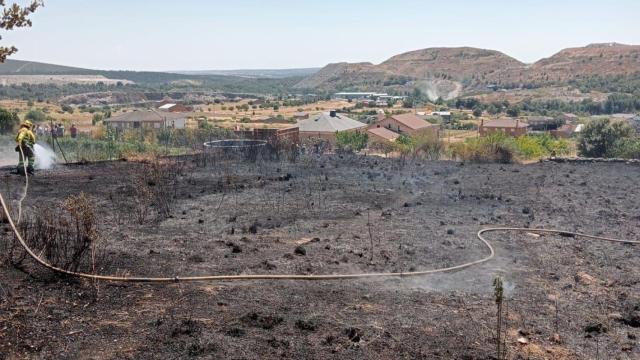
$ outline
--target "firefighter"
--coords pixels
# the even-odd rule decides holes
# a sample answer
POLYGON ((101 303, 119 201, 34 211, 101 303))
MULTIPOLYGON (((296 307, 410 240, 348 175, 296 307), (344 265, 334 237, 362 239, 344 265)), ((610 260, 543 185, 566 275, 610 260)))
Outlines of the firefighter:
POLYGON ((15 150, 19 153, 19 162, 17 168, 18 174, 25 175, 24 170, 25 170, 24 163, 25 160, 23 156, 27 158, 27 172, 30 176, 34 174, 34 147, 36 140, 35 134, 31 131, 33 125, 31 121, 27 120, 21 125, 16 138, 17 145, 15 150))

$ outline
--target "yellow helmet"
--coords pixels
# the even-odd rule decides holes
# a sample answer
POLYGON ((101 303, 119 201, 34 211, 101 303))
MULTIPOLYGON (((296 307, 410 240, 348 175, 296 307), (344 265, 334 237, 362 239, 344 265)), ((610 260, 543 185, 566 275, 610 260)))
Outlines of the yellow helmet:
POLYGON ((27 127, 27 128, 31 129, 33 125, 31 121, 30 120, 26 120, 23 124, 23 126, 27 127))

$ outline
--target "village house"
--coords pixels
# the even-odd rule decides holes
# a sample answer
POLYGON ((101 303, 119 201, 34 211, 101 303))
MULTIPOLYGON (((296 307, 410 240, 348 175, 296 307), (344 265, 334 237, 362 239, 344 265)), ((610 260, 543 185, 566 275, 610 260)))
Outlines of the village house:
POLYGON ((153 110, 148 110, 144 111, 134 111, 121 114, 104 120, 105 125, 110 126, 118 130, 135 129, 143 128, 146 129, 165 129, 167 128, 182 129, 186 127, 187 119, 187 114, 183 113, 178 113, 160 112, 153 110))
POLYGON ((526 121, 529 126, 529 129, 533 131, 543 131, 543 132, 547 131, 556 130, 566 122, 560 118, 555 118, 547 116, 526 116, 526 121))
POLYGON ((573 135, 576 128, 576 125, 570 124, 565 124, 554 130, 551 130, 550 133, 553 137, 558 138, 569 138, 573 135))
POLYGON ((439 125, 429 123, 416 115, 411 113, 402 114, 392 115, 384 119, 373 124, 370 128, 385 128, 396 133, 408 135, 425 134, 429 134, 438 137, 439 125))
POLYGON ((376 127, 368 129, 369 144, 376 143, 394 142, 400 135, 399 134, 384 127, 376 127))
POLYGON ((522 136, 527 134, 529 125, 526 123, 518 119, 506 118, 508 119, 497 119, 486 121, 482 120, 479 128, 479 132, 480 136, 485 136, 492 133, 496 133, 501 132, 515 137, 522 136))
POLYGON ((301 140, 314 138, 326 140, 332 145, 335 145, 336 141, 336 133, 344 131, 364 131, 367 125, 338 113, 333 110, 332 111, 319 113, 312 116, 308 119, 302 120, 298 122, 299 131, 301 140))

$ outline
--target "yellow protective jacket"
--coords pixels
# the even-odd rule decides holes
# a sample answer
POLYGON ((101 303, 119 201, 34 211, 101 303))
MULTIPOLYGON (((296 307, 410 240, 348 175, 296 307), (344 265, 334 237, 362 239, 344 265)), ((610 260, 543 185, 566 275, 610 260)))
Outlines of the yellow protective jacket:
POLYGON ((17 146, 24 145, 32 147, 36 143, 36 138, 33 132, 29 129, 25 127, 21 127, 18 132, 17 136, 16 137, 17 146))

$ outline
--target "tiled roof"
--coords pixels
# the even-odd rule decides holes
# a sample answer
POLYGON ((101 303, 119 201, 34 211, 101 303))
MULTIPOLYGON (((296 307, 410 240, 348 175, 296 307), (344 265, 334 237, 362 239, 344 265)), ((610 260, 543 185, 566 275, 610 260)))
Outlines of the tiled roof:
POLYGON ((437 126, 426 121, 414 114, 410 113, 405 114, 393 115, 389 118, 391 118, 408 127, 414 130, 417 130, 433 126, 437 126))
POLYGON ((377 128, 372 128, 367 131, 389 141, 393 141, 397 139, 399 136, 399 134, 388 129, 384 127, 381 127, 377 128))

